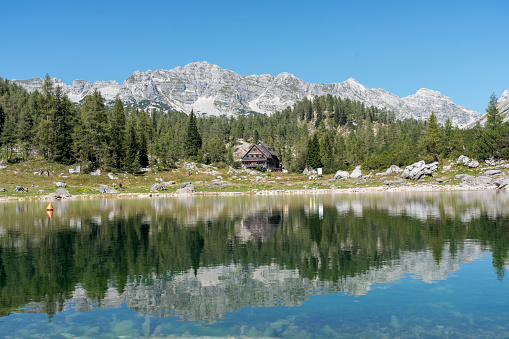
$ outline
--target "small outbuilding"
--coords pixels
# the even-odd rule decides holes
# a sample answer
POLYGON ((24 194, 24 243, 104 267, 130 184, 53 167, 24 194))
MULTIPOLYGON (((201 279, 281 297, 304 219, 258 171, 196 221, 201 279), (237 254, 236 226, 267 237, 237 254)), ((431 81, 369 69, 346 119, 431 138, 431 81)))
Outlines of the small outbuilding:
POLYGON ((243 168, 250 168, 252 169, 257 167, 272 171, 277 171, 281 169, 281 163, 279 158, 276 154, 268 145, 263 142, 259 142, 259 143, 252 146, 247 153, 243 156, 241 160, 243 168))

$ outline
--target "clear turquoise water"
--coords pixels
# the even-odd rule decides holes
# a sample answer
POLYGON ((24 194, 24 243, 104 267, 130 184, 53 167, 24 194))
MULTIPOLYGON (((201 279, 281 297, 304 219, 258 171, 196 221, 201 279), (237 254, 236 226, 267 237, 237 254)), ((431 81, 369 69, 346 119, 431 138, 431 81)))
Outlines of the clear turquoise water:
POLYGON ((384 338, 432 338, 509 337, 509 288, 506 281, 509 246, 508 196, 499 192, 440 193, 357 195, 338 195, 173 199, 142 199, 57 202, 51 221, 45 214, 43 203, 8 203, 0 206, 0 293, 1 301, 0 338, 114 338, 163 337, 384 338))

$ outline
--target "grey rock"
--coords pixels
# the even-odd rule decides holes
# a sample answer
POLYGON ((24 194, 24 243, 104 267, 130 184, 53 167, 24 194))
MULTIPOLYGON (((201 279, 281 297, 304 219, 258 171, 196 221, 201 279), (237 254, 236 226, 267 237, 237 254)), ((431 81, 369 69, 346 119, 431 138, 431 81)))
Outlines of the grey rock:
POLYGON ((429 175, 431 175, 438 170, 438 162, 436 162, 426 165, 424 161, 422 160, 418 162, 413 164, 406 167, 403 173, 403 177, 406 178, 413 180, 418 180, 424 176, 429 175))
POLYGON ((494 180, 493 183, 499 189, 507 189, 509 186, 509 177, 504 177, 506 178, 502 178, 494 180))
MULTIPOLYGON (((220 181, 218 182, 214 182, 212 186, 216 188, 221 188, 231 186, 233 186, 226 181, 220 181)), ((276 182, 271 182, 274 183, 276 182)))
POLYGON ((109 179, 114 180, 118 180, 119 178, 114 176, 113 173, 109 173, 107 174, 109 178, 109 179))
POLYGON ((478 161, 474 160, 472 160, 468 163, 468 167, 472 168, 476 168, 480 166, 478 165, 480 165, 478 161))
POLYGON ((489 170, 485 172, 485 175, 488 176, 494 176, 502 173, 501 172, 500 170, 489 170))
POLYGON ((0 192, 6 192, 6 188, 0 188, 0 192))
POLYGON ((115 189, 112 187, 105 185, 100 185, 96 190, 102 193, 117 193, 116 189, 115 189))
POLYGON ((100 169, 97 169, 97 170, 90 173, 91 175, 98 176, 102 174, 100 173, 102 173, 100 169))
POLYGON ((66 188, 67 186, 67 184, 62 182, 57 182, 54 184, 58 187, 62 188, 66 188))
POLYGON ((461 163, 465 166, 467 166, 470 161, 470 158, 464 155, 462 155, 458 158, 457 163, 461 163))
POLYGON ((53 193, 49 193, 47 196, 47 198, 52 199, 63 199, 71 197, 71 195, 68 190, 67 190, 63 188, 59 188, 53 193))
POLYGON ((196 192, 195 187, 193 184, 189 183, 187 185, 182 188, 178 189, 177 189, 176 193, 179 194, 191 194, 196 192))
POLYGON ((339 180, 343 179, 347 179, 351 176, 350 175, 347 171, 338 170, 335 175, 334 178, 335 179, 339 179, 339 180))
POLYGON ((174 185, 175 183, 175 181, 169 181, 165 182, 161 182, 161 184, 168 186, 170 185, 174 185))
POLYGON ((434 181, 437 183, 443 183, 443 180, 440 178, 438 178, 434 181))
POLYGON ((486 176, 478 176, 480 177, 476 177, 470 178, 472 177, 463 178, 461 184, 460 182, 460 186, 490 186, 495 185, 492 183, 492 179, 486 176))
POLYGON ((509 164, 502 164, 504 165, 499 165, 495 166, 495 169, 507 169, 509 168, 509 164))
POLYGON ((355 178, 353 179, 360 178, 362 176, 361 167, 361 165, 358 166, 357 165, 350 175, 350 178, 355 178))
POLYGON ((329 183, 333 183, 337 180, 333 178, 331 179, 329 179, 328 181, 329 183))
POLYGON ((191 182, 185 182, 183 183, 182 183, 180 188, 182 189, 189 185, 191 185, 191 182))
POLYGON ((152 191, 157 192, 157 191, 162 189, 164 185, 163 185, 160 183, 156 183, 151 186, 150 191, 152 191))
POLYGON ((392 165, 384 172, 375 173, 377 174, 375 175, 382 176, 394 174, 397 174, 403 172, 403 170, 399 167, 395 165, 392 165))
POLYGON ((457 180, 462 180, 466 178, 469 179, 473 179, 474 177, 474 176, 466 174, 459 174, 457 175, 456 175, 454 179, 457 180))
POLYGON ((388 180, 384 181, 383 185, 394 186, 399 186, 407 184, 407 181, 404 179, 401 178, 393 180, 388 180))

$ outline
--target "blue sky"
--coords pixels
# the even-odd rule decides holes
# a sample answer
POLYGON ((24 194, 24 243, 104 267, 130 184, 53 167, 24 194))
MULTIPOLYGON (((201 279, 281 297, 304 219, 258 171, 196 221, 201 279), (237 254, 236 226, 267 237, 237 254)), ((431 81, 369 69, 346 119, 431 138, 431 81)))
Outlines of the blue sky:
POLYGON ((509 86, 509 0, 457 1, 320 1, 156 1, 152 0, 138 1, 11 1, 3 0, 0 5, 0 20, 2 27, 0 58, 0 78, 15 79, 42 78, 47 73, 69 84, 75 79, 95 80, 117 80, 120 84, 136 70, 170 69, 198 61, 207 61, 242 75, 291 73, 309 83, 324 83, 341 82, 351 77, 371 88, 382 88, 401 97, 413 94, 422 87, 437 90, 452 98, 455 103, 484 113, 492 91, 499 97, 509 86))

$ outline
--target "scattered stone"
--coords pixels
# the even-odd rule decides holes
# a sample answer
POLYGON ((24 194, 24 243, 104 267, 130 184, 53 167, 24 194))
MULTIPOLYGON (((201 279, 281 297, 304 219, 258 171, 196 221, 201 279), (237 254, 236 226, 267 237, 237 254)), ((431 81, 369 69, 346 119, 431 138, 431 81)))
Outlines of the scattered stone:
POLYGON ((196 181, 195 184, 201 184, 204 182, 202 181, 196 181))
POLYGON ((471 160, 468 164, 469 167, 472 168, 476 168, 480 166, 478 165, 480 165, 478 161, 474 160, 471 160))
POLYGON ((0 192, 6 192, 6 188, 0 188, 0 192))
POLYGON ((499 165, 495 166, 495 169, 507 169, 509 168, 509 164, 502 164, 504 165, 499 165))
POLYGON ((175 181, 169 181, 165 182, 161 182, 161 184, 168 186, 170 185, 174 185, 175 183, 175 181))
POLYGON ((62 182, 57 182, 54 184, 58 187, 62 188, 66 188, 67 186, 67 184, 62 182))
POLYGON ((434 181, 437 183, 443 183, 443 180, 440 178, 438 178, 434 181))
POLYGON ((231 184, 230 184, 226 181, 221 181, 217 182, 214 182, 212 186, 212 187, 216 188, 220 188, 232 186, 231 184))
POLYGON ((109 173, 107 174, 110 179, 113 180, 118 180, 119 178, 114 176, 112 173, 109 173))
POLYGON ((184 189, 186 186, 191 185, 191 182, 184 182, 183 184, 182 182, 180 189, 184 189))
POLYGON ((385 177, 383 177, 378 180, 383 181, 387 180, 387 177, 383 176, 385 177))
POLYGON ((395 165, 392 165, 384 172, 375 173, 377 174, 375 175, 382 176, 394 174, 397 174, 403 172, 403 170, 399 167, 395 165))
POLYGON ((98 169, 97 170, 90 173, 92 175, 97 176, 101 175, 101 171, 102 170, 98 169))
POLYGON ((461 184, 460 182, 460 186, 464 187, 467 186, 486 186, 486 187, 494 185, 492 182, 492 179, 486 176, 483 176, 475 177, 469 176, 471 177, 463 178, 461 184))
POLYGON ((457 163, 461 163, 465 166, 469 166, 468 165, 470 161, 470 158, 464 155, 462 155, 458 158, 457 163))
POLYGON ((333 183, 337 180, 333 178, 331 179, 329 179, 328 181, 329 183, 333 183))
POLYGON ((456 175, 454 179, 457 180, 462 180, 466 178, 471 179, 475 178, 474 177, 474 176, 466 174, 459 174, 457 175, 456 175))

